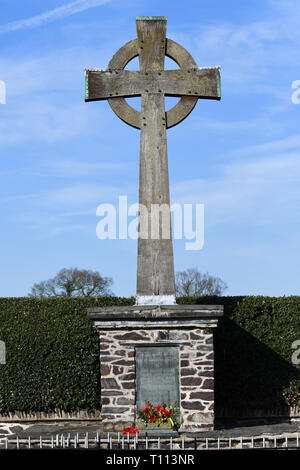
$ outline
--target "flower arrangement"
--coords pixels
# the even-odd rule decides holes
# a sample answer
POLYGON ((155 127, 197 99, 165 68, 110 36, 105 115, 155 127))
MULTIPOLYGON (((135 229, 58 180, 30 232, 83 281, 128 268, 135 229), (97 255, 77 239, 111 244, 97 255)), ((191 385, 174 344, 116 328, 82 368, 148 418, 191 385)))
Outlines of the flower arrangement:
POLYGON ((139 431, 137 427, 133 428, 135 427, 127 427, 129 428, 125 428, 122 432, 123 435, 128 434, 139 434, 139 431))
POLYGON ((168 424, 170 428, 174 429, 178 429, 180 425, 179 414, 178 409, 175 405, 171 405, 167 406, 164 402, 162 405, 157 404, 156 406, 153 406, 151 402, 147 401, 145 407, 140 410, 139 416, 140 420, 146 424, 154 424, 157 428, 163 423, 168 424))
POLYGON ((285 402, 288 406, 294 407, 295 409, 300 411, 300 380, 292 380, 289 385, 286 389, 284 389, 282 394, 285 402))

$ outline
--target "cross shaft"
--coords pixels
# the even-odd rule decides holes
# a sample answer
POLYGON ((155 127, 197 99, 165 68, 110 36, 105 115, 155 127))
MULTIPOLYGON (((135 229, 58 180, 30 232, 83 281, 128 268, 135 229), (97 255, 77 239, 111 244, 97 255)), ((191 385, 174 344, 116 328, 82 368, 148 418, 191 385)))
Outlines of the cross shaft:
MULTIPOLYGON (((138 239, 137 293, 137 303, 148 303, 152 297, 169 299, 163 303, 175 303, 175 289, 173 251, 171 233, 168 239, 161 239, 161 224, 158 219, 160 239, 152 239, 149 227, 151 231, 151 216, 153 204, 161 205, 165 204, 169 213, 167 215, 169 225, 171 229, 169 183, 168 170, 166 128, 164 95, 159 92, 151 92, 146 89, 141 92, 141 113, 142 119, 140 144, 139 203, 147 208, 148 220, 140 216, 140 233, 148 232, 148 237, 138 239)), ((164 66, 166 30, 166 20, 156 21, 136 21, 139 50, 139 57, 141 73, 162 73, 164 66)))

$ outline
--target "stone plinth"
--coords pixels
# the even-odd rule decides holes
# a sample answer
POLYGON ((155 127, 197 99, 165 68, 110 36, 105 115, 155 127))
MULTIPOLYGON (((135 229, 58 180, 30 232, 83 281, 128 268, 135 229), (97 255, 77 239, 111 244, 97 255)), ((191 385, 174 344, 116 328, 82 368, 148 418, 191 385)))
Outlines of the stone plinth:
POLYGON ((191 431, 212 430, 214 426, 214 358, 213 329, 217 327, 218 320, 223 314, 223 306, 207 305, 148 305, 137 305, 139 306, 99 308, 88 309, 88 318, 93 320, 100 337, 101 393, 102 401, 102 417, 104 430, 121 430, 125 427, 136 424, 138 411, 136 407, 136 348, 146 346, 174 346, 178 348, 179 360, 179 387, 181 422, 180 431, 191 431))

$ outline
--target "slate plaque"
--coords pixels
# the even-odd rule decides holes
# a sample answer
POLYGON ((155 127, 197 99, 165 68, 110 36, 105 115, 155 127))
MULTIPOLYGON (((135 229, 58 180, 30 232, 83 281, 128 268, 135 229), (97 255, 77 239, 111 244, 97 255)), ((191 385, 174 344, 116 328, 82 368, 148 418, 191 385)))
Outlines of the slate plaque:
POLYGON ((146 401, 150 401, 153 405, 165 403, 171 405, 177 403, 179 406, 179 353, 177 347, 136 347, 136 397, 137 413, 144 407, 146 401))

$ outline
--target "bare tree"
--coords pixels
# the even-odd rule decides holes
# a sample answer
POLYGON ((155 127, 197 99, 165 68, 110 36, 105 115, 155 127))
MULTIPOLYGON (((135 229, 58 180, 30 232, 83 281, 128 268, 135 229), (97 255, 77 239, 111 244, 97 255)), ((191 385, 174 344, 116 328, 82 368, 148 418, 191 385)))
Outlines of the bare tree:
POLYGON ((218 277, 214 277, 207 273, 202 274, 195 268, 190 268, 184 271, 177 272, 175 278, 176 296, 193 296, 216 295, 220 295, 227 288, 227 284, 222 280, 218 277))
POLYGON ((34 284, 28 296, 31 297, 93 297, 111 295, 110 287, 113 282, 112 278, 106 277, 102 277, 99 272, 88 270, 80 270, 76 268, 64 268, 58 272, 58 273, 54 278, 34 284))

